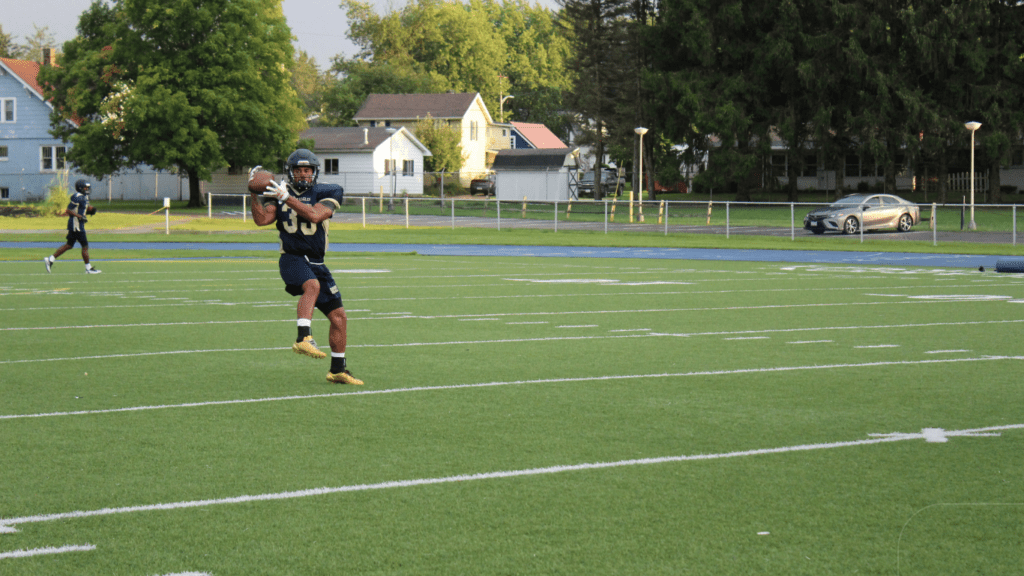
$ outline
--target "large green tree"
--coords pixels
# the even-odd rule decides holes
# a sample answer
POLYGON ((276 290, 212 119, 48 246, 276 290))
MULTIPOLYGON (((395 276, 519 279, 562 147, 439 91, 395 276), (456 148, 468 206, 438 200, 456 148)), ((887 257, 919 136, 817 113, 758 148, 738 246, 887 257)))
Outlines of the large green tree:
POLYGON ((289 65, 292 59, 291 36, 278 0, 117 0, 107 3, 97 0, 80 18, 77 38, 66 43, 59 67, 43 68, 39 78, 54 106, 52 134, 73 144, 67 158, 80 170, 97 178, 147 164, 159 169, 176 169, 190 178, 190 206, 203 205, 199 182, 210 178, 213 170, 227 166, 276 165, 287 155, 304 123, 296 94, 289 82, 289 65))
MULTIPOLYGON (((594 145, 596 164, 591 169, 600 170, 606 150, 609 134, 617 124, 615 121, 622 101, 629 92, 627 87, 629 66, 632 62, 630 49, 628 16, 631 6, 628 0, 560 0, 562 22, 573 45, 573 55, 570 61, 575 73, 573 86, 566 97, 566 105, 580 117, 578 143, 594 145)), ((604 192, 601 186, 601 178, 595 177, 595 199, 601 200, 604 192)))
POLYGON ((361 50, 351 59, 337 58, 332 69, 340 81, 327 92, 325 115, 330 123, 345 124, 370 93, 433 93, 447 91, 480 93, 489 109, 497 118, 502 96, 514 95, 505 105, 505 118, 544 123, 563 137, 568 131, 567 117, 561 99, 562 91, 569 87, 567 65, 570 48, 548 9, 530 5, 526 0, 471 0, 465 3, 436 0, 419 0, 383 15, 378 14, 370 3, 346 0, 342 4, 350 23, 349 37, 361 50))

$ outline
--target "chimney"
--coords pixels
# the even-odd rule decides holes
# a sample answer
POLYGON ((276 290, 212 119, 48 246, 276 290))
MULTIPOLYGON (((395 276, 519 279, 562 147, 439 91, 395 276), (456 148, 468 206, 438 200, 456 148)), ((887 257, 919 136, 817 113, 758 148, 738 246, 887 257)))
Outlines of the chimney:
POLYGON ((369 144, 368 139, 368 128, 364 128, 364 145, 368 145, 369 144))
POLYGON ((42 49, 42 60, 41 64, 44 66, 55 66, 55 52, 51 47, 46 47, 42 49))

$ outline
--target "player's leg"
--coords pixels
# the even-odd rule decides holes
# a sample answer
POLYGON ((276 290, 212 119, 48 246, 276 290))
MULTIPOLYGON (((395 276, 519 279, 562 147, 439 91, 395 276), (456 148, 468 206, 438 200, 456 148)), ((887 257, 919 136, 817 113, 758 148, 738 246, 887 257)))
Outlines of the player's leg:
POLYGON ((90 264, 88 244, 87 242, 83 242, 81 245, 82 258, 85 265, 86 273, 89 274, 98 274, 102 272, 95 268, 90 264))
POLYGON ((51 273, 51 268, 56 259, 62 255, 74 246, 75 240, 73 234, 69 231, 66 243, 60 246, 51 256, 44 258, 44 262, 46 266, 47 271, 51 273))
POLYGON ((297 307, 297 322, 298 336, 292 347, 294 352, 318 359, 326 358, 326 354, 319 348, 311 334, 311 325, 312 313, 321 289, 320 285, 307 260, 303 257, 287 254, 282 254, 279 260, 279 268, 281 276, 285 283, 285 289, 289 294, 300 297, 297 307))
POLYGON ((363 381, 355 378, 347 368, 347 362, 345 354, 347 341, 347 316, 343 307, 339 307, 327 314, 330 324, 329 340, 332 354, 330 371, 327 376, 328 382, 358 385, 362 385, 363 381))

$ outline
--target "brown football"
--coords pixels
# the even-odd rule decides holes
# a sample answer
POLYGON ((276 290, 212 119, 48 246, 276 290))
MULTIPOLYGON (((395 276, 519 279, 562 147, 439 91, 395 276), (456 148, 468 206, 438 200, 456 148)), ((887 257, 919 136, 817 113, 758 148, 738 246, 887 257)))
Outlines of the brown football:
POLYGON ((94 205, 89 205, 86 210, 86 214, 90 216, 95 215, 97 210, 94 205))
POLYGON ((272 173, 264 170, 260 170, 252 174, 251 178, 248 181, 248 188, 251 193, 261 194, 266 191, 267 187, 274 177, 272 173))

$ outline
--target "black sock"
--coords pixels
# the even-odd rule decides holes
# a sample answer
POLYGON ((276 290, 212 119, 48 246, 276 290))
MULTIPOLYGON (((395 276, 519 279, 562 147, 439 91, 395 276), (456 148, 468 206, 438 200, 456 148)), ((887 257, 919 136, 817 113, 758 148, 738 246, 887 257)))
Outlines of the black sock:
POLYGON ((347 366, 345 357, 338 357, 332 356, 330 372, 336 374, 340 373, 346 370, 347 366))
POLYGON ((307 336, 311 336, 311 327, 307 326, 298 326, 298 336, 296 342, 300 342, 307 336))

